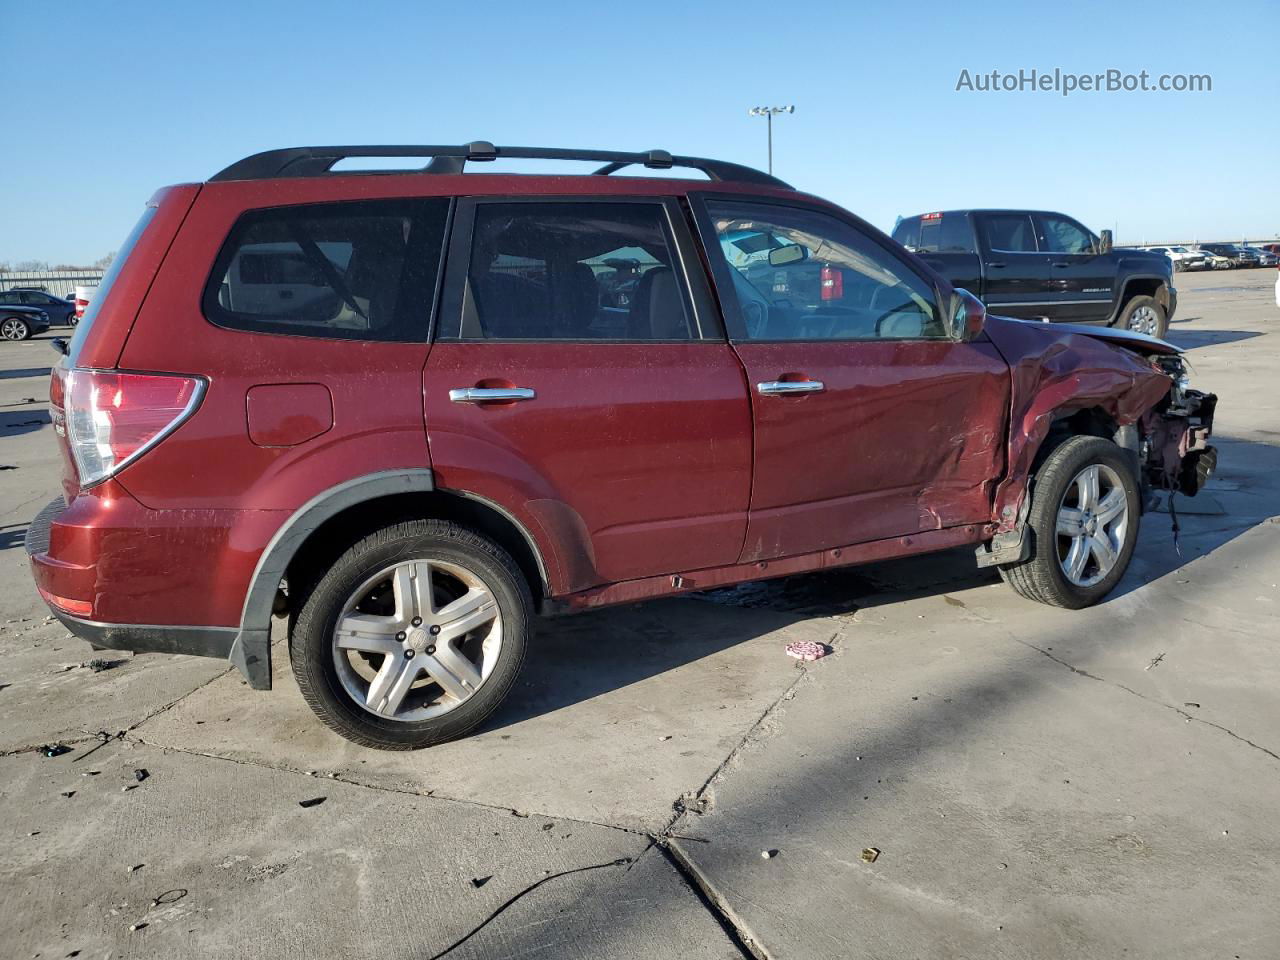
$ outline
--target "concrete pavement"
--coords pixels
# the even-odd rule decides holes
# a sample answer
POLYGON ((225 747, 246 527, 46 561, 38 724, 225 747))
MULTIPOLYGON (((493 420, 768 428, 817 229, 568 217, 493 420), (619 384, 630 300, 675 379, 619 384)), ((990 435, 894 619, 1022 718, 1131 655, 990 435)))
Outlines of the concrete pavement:
POLYGON ((218 662, 96 653, 49 621, 31 586, 20 540, 26 524, 56 491, 56 461, 45 405, 48 344, 4 344, 0 359, 0 468, 0 585, 0 936, 13 957, 196 956, 431 957, 482 924, 451 956, 926 957, 1267 957, 1280 955, 1280 837, 1272 824, 1280 790, 1280 671, 1274 651, 1280 623, 1280 413, 1273 374, 1280 357, 1272 270, 1179 275, 1180 311, 1170 337, 1189 347, 1195 382, 1219 392, 1220 471, 1205 499, 1178 499, 1181 556, 1174 550, 1168 513, 1147 514, 1132 572, 1108 603, 1077 613, 1023 602, 963 551, 544 622, 513 700, 474 738, 416 754, 384 754, 348 745, 310 717, 280 655, 274 692, 254 693, 218 662), (835 655, 800 668, 781 651, 794 638, 833 643, 835 655), (60 739, 74 752, 50 759, 31 748, 60 739), (96 657, 122 662, 101 673, 79 665, 96 657), (98 732, 125 733, 86 757, 98 732))

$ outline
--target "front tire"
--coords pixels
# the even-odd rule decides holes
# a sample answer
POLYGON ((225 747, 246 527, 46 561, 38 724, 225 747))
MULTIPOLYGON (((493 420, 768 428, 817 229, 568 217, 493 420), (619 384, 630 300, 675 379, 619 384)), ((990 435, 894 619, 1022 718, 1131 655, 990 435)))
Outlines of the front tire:
POLYGON ((31 335, 31 329, 27 322, 17 317, 9 317, 0 322, 0 335, 3 339, 15 342, 28 339, 31 335))
POLYGON ((503 701, 521 669, 533 615, 529 586, 509 555, 489 539, 444 520, 418 520, 385 527, 353 545, 333 565, 305 598, 289 639, 293 671, 305 700, 324 723, 351 742, 388 751, 418 749, 461 737, 482 723, 503 701))
POLYGON ((1159 338, 1165 337, 1168 330, 1168 319, 1164 309, 1155 298, 1148 296, 1137 296, 1128 301, 1124 306, 1114 325, 1117 327, 1159 338))
POLYGON ((1031 506, 1027 522, 1032 554, 1022 563, 1001 567, 1001 575, 1019 595, 1049 605, 1077 609, 1096 604, 1112 590, 1125 573, 1135 546, 1139 526, 1140 490, 1129 455, 1111 441, 1091 436, 1072 436, 1053 449, 1032 478, 1031 506))

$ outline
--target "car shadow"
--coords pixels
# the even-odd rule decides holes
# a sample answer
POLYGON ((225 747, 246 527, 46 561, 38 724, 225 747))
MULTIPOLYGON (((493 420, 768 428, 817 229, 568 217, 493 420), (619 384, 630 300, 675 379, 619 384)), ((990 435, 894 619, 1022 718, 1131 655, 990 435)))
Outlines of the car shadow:
POLYGON ((27 368, 0 370, 0 380, 31 378, 49 376, 51 369, 48 365, 43 367, 27 368))
POLYGON ((39 409, 28 409, 13 411, 0 411, 0 436, 6 437, 12 437, 36 431, 51 422, 48 411, 39 409))
POLYGON ((1166 338, 1170 342, 1185 350, 1192 350, 1203 347, 1218 345, 1252 339, 1264 335, 1260 332, 1252 331, 1226 330, 1171 330, 1166 338))
MULTIPOLYGON (((958 608, 965 605, 948 594, 1001 582, 997 569, 976 567, 973 548, 963 547, 924 555, 748 583, 678 597, 545 620, 539 626, 520 685, 483 729, 496 729, 597 697, 807 620, 849 616, 863 609, 939 595, 958 608)), ((1103 604, 1119 599, 1217 549, 1280 511, 1280 461, 1280 446, 1218 436, 1221 470, 1198 498, 1179 497, 1179 548, 1174 547, 1169 513, 1149 511, 1142 519, 1138 544, 1129 571, 1103 604)))
POLYGON ((24 543, 27 527, 26 523, 0 526, 0 552, 6 551, 24 543))

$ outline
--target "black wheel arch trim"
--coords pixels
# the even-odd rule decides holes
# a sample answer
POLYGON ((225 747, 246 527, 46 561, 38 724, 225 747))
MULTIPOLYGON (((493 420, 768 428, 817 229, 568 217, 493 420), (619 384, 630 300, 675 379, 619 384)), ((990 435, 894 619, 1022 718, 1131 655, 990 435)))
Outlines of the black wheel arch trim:
POLYGON ((1128 303, 1134 297, 1126 295, 1129 285, 1135 281, 1155 281, 1158 285, 1157 290, 1152 295, 1162 306, 1171 318, 1172 312, 1170 308, 1169 280, 1163 276, 1152 274, 1128 274, 1123 276, 1115 306, 1107 325, 1113 325, 1123 313, 1128 303))
POLYGON ((241 625, 228 654, 230 659, 241 671, 254 689, 271 689, 270 633, 272 612, 279 586, 297 550, 307 537, 327 521, 348 509, 368 501, 398 494, 435 491, 434 473, 429 467, 386 471, 354 478, 320 492, 292 513, 271 539, 260 557, 247 591, 242 611, 241 625))

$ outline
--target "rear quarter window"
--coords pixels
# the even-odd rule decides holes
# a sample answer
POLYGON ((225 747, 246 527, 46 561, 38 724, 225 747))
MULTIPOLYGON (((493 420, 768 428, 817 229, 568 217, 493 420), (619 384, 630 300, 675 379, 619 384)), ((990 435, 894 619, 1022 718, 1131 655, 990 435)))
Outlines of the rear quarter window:
POLYGON ((427 339, 449 208, 448 199, 398 199, 281 207, 250 211, 237 220, 221 250, 203 294, 205 316, 215 324, 236 330, 335 339, 420 342, 427 339))
POLYGON ((900 222, 893 232, 893 239, 917 253, 967 253, 974 252, 972 232, 966 217, 962 214, 949 213, 940 215, 936 214, 927 217, 911 217, 900 222))

